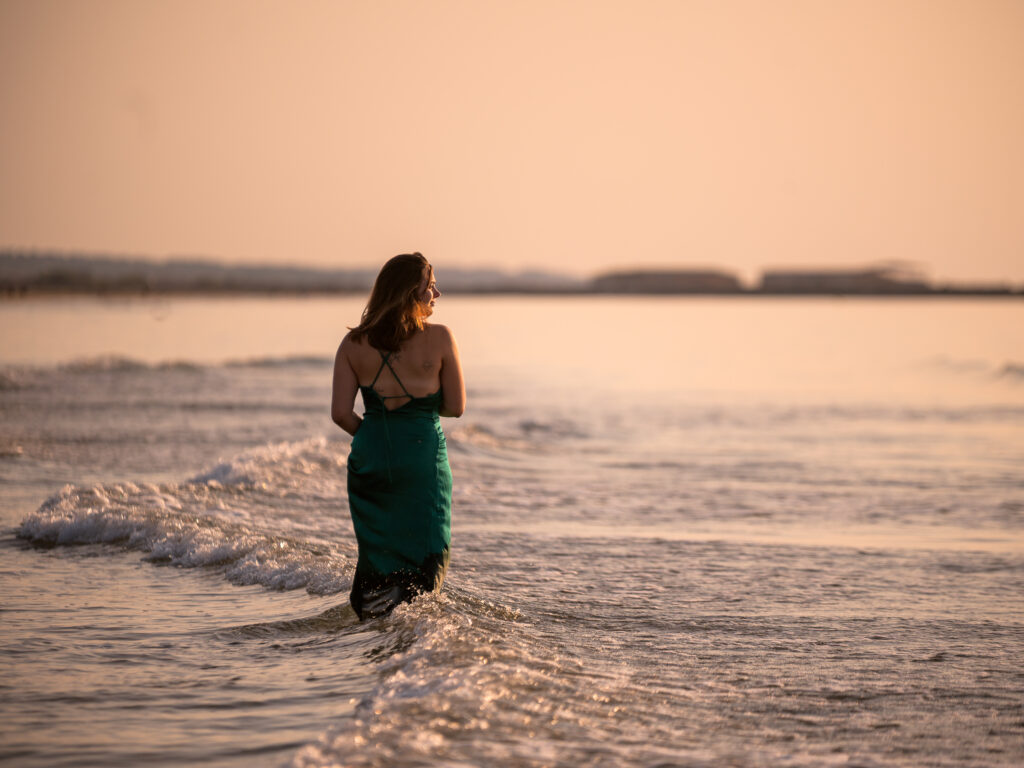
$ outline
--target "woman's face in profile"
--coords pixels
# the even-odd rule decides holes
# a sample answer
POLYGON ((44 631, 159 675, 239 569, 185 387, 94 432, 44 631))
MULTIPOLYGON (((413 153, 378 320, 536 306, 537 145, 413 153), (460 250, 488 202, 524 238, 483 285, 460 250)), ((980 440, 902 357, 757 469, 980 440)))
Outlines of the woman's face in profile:
POLYGON ((434 277, 432 267, 427 269, 418 298, 425 308, 425 313, 428 317, 432 314, 434 305, 436 300, 441 294, 437 287, 434 277))

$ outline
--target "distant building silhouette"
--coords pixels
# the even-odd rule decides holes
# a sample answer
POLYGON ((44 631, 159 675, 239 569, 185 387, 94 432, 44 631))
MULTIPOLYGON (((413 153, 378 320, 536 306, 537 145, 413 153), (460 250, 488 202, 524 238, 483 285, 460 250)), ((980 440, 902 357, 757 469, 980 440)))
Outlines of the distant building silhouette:
POLYGON ((932 288, 919 276, 893 268, 867 268, 848 270, 815 270, 783 269, 764 271, 759 290, 764 293, 806 294, 915 294, 932 292, 932 288))
POLYGON ((726 272, 711 270, 636 270, 634 271, 620 271, 602 274, 593 279, 591 287, 595 292, 676 294, 685 293, 739 293, 744 289, 736 277, 726 272))

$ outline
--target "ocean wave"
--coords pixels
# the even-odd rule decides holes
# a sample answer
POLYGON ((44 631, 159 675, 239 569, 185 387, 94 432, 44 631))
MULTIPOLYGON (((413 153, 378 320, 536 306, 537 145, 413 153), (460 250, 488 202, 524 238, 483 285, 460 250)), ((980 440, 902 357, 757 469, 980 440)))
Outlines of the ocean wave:
POLYGON ((325 367, 333 365, 333 358, 313 355, 293 355, 291 356, 277 356, 259 357, 248 359, 228 361, 223 366, 234 368, 276 368, 299 367, 325 367))
POLYGON ((1011 362, 1007 361, 996 373, 997 378, 1007 379, 1024 382, 1024 363, 1011 362))
POLYGON ((325 498, 335 502, 339 494, 336 469, 345 463, 337 446, 321 439, 264 447, 220 463, 184 483, 153 484, 124 482, 91 486, 66 486, 23 520, 15 533, 21 538, 40 546, 108 544, 145 553, 148 560, 184 567, 220 567, 229 580, 237 584, 256 584, 275 589, 305 589, 314 594, 333 594, 347 589, 351 557, 319 537, 316 521, 302 522, 311 516, 301 508, 319 508, 325 498), (279 521, 291 524, 287 532, 275 531, 269 523, 279 521), (269 505, 267 499, 289 502, 293 511, 269 505))
POLYGON ((653 470, 660 470, 664 469, 677 470, 689 470, 699 467, 696 463, 670 460, 651 460, 649 461, 613 461, 604 463, 603 466, 612 469, 653 470))
POLYGON ((1007 360, 1000 365, 979 359, 955 359, 945 356, 937 356, 927 360, 924 364, 931 369, 943 372, 962 375, 977 375, 990 378, 1024 381, 1024 363, 1013 360, 1007 360))
POLYGON ((325 413, 328 408, 321 402, 286 402, 279 400, 240 400, 210 400, 187 402, 146 401, 133 403, 137 406, 143 406, 155 411, 166 410, 201 413, 206 412, 228 413, 237 412, 264 412, 318 414, 326 419, 325 413))
POLYGON ((465 424, 449 423, 445 428, 450 447, 457 451, 500 454, 508 458, 510 454, 535 453, 548 453, 557 441, 587 438, 589 434, 582 426, 569 419, 561 418, 507 421, 503 419, 495 419, 487 423, 473 421, 465 424))
POLYGON ((24 372, 20 369, 11 367, 0 369, 0 392, 18 390, 26 387, 27 385, 24 372))
POLYGON ((328 367, 333 364, 333 359, 325 356, 308 355, 270 356, 210 363, 187 360, 174 360, 151 362, 124 355, 110 354, 76 358, 51 365, 29 366, 8 366, 0 371, 0 390, 19 387, 21 378, 30 373, 46 373, 54 370, 73 374, 108 373, 130 373, 173 370, 194 371, 209 369, 320 367, 328 367))
POLYGON ((588 431, 579 424, 566 418, 546 419, 526 419, 519 422, 519 429, 528 436, 538 435, 547 438, 585 438, 589 436, 588 431))
POLYGON ((14 444, 6 445, 0 444, 0 458, 16 458, 22 456, 24 452, 22 446, 14 444))
POLYGON ((101 356, 77 359, 58 365, 59 369, 75 373, 134 371, 148 369, 150 365, 142 361, 127 357, 114 355, 105 355, 101 356))
POLYGON ((984 373, 990 370, 991 366, 987 361, 977 358, 953 358, 947 355, 936 355, 925 360, 920 364, 924 367, 934 370, 960 374, 967 374, 984 373))
POLYGON ((526 450, 531 444, 524 438, 501 434, 493 428, 481 424, 471 423, 464 425, 456 425, 451 428, 446 428, 446 436, 449 448, 458 451, 478 450, 495 451, 519 451, 526 450))
POLYGON ((279 640, 286 637, 321 637, 326 634, 332 634, 349 629, 361 627, 361 622, 347 601, 342 604, 333 606, 314 616, 257 623, 214 630, 213 636, 230 640, 241 639, 270 639, 279 640))
MULTIPOLYGON (((765 407, 756 413, 751 413, 751 419, 768 423, 788 424, 803 421, 850 421, 861 422, 874 421, 891 423, 910 422, 938 422, 942 423, 959 422, 967 423, 1024 418, 1024 407, 1012 404, 920 407, 903 405, 881 405, 863 404, 851 405, 765 407)), ((741 420, 742 416, 734 415, 734 419, 741 420)))
MULTIPOLYGON (((382 647, 376 653, 382 678, 377 686, 357 703, 354 715, 293 755, 292 768, 318 768, 337 765, 364 766, 447 764, 529 765, 574 763, 582 753, 592 756, 591 764, 626 764, 627 747, 608 735, 607 726, 615 723, 616 701, 628 700, 629 677, 621 668, 592 669, 541 634, 514 609, 491 605, 482 609, 457 588, 422 596, 379 621, 386 631, 382 647), (602 746, 595 744, 592 736, 602 728, 602 746), (420 723, 415 733, 409 732, 409 723, 420 723)), ((644 751, 644 757, 654 757, 654 749, 644 751)))
MULTIPOLYGON (((346 466, 347 443, 327 441, 323 436, 302 441, 273 444, 250 450, 217 464, 190 478, 189 484, 213 488, 232 487, 238 489, 258 490, 278 496, 288 496, 299 490, 306 494, 316 489, 313 479, 326 473, 341 475, 346 466)), ((332 488, 332 494, 336 494, 336 489, 332 488)))
POLYGON ((199 364, 188 361, 170 361, 151 363, 129 357, 116 355, 103 355, 92 357, 80 358, 56 365, 58 370, 74 373, 108 373, 131 372, 150 370, 196 370, 203 367, 199 364))
POLYGON ((146 553, 148 560, 184 567, 221 567, 229 581, 238 584, 256 584, 275 589, 305 589, 314 594, 330 594, 343 591, 348 585, 345 575, 350 569, 347 557, 326 547, 299 539, 270 534, 246 525, 228 522, 209 515, 185 511, 181 508, 201 498, 202 494, 183 494, 179 488, 124 483, 87 488, 69 486, 46 501, 38 510, 23 521, 17 530, 18 537, 39 545, 111 544, 146 553))

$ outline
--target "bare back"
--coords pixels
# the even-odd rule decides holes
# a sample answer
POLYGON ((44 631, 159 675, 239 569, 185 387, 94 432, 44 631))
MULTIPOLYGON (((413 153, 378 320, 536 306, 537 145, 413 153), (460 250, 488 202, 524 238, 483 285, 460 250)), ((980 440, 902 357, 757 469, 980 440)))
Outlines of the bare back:
POLYGON ((387 398, 386 403, 389 408, 399 407, 408 401, 407 393, 413 397, 424 397, 436 393, 441 387, 441 371, 446 347, 442 335, 436 332, 437 326, 429 325, 406 341, 398 351, 388 355, 387 364, 383 364, 382 353, 371 346, 365 336, 349 348, 349 361, 361 387, 371 387, 381 396, 387 398))
POLYGON ((382 353, 371 346, 365 337, 355 341, 350 333, 341 341, 335 363, 331 411, 333 420, 352 435, 358 429, 361 419, 352 409, 359 387, 372 387, 390 411, 399 408, 414 398, 424 398, 442 392, 439 415, 459 417, 464 411, 466 395, 457 345, 449 329, 443 325, 429 324, 404 343, 398 351, 387 356, 386 364, 382 353))

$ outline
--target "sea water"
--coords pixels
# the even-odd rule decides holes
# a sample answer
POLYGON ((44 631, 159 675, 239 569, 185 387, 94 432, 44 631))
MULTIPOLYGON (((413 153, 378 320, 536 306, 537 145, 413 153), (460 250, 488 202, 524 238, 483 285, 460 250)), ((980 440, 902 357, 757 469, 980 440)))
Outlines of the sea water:
POLYGON ((362 625, 346 603, 356 552, 344 491, 348 438, 327 419, 333 352, 362 299, 35 300, 0 303, 0 526, 0 760, 21 766, 146 765, 861 766, 1017 766, 1024 758, 1024 303, 1017 300, 532 297, 445 297, 434 319, 451 325, 461 344, 470 394, 465 417, 444 420, 455 481, 451 567, 445 589, 362 625))

